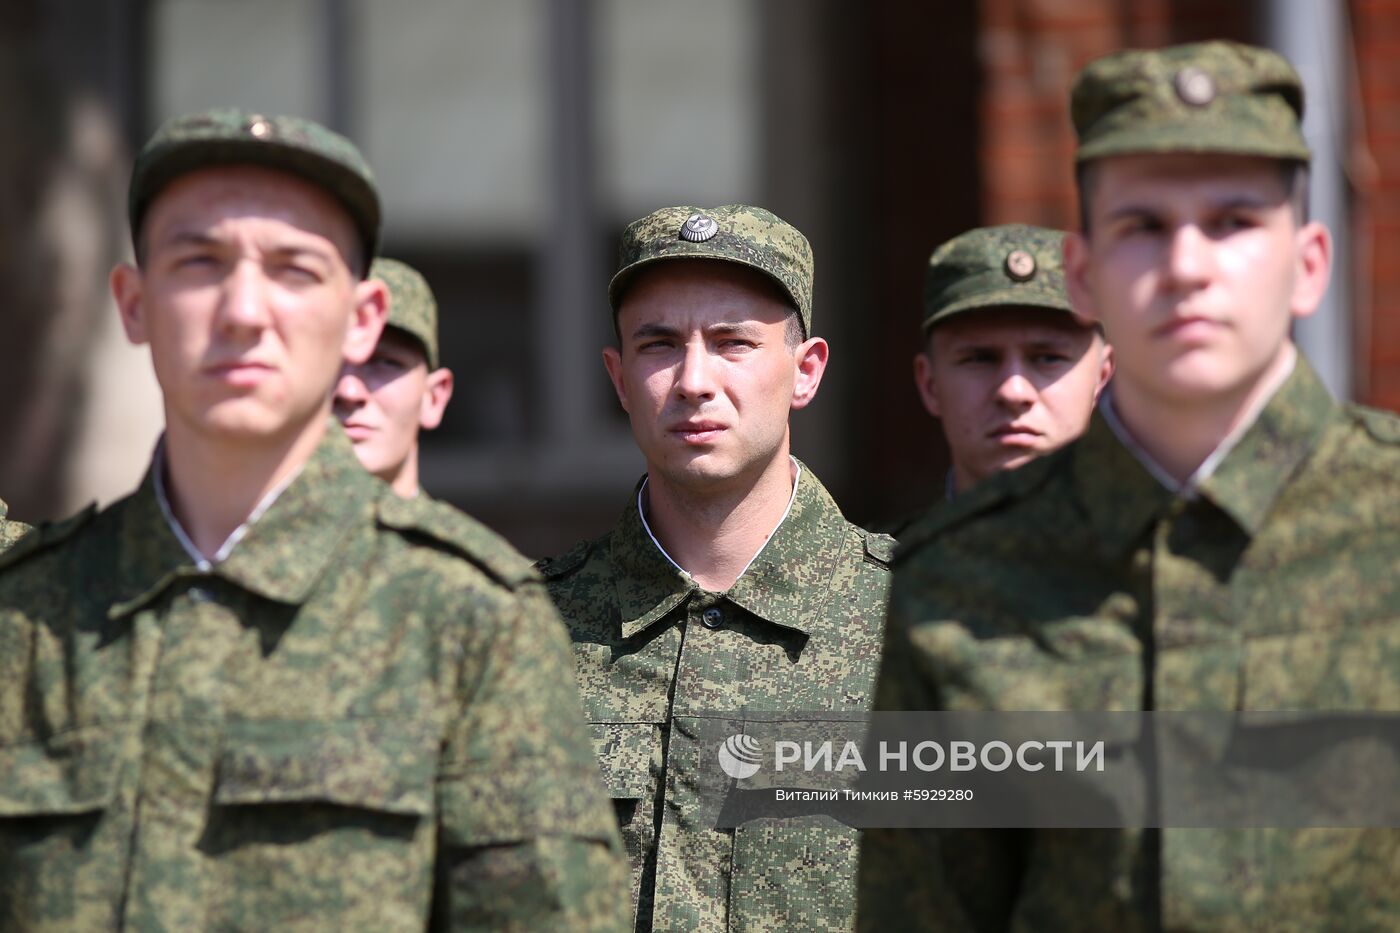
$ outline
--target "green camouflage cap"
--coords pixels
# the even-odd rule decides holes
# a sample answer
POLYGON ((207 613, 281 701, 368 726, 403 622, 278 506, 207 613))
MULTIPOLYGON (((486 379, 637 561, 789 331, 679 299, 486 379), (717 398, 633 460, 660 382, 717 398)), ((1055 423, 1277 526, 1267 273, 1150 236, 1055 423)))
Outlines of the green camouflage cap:
POLYGON ((389 311, 385 326, 395 328, 414 338, 422 345, 430 371, 439 366, 438 345, 438 314, 436 300, 425 278, 415 269, 401 261, 389 258, 378 258, 371 266, 369 277, 384 281, 389 293, 389 311))
POLYGON ((1220 153, 1308 161, 1311 154, 1299 128, 1303 112, 1303 89, 1298 75, 1286 59, 1273 51, 1231 42, 1215 41, 1148 51, 1130 50, 1103 57, 1087 65, 1076 80, 1071 97, 1071 116, 1079 138, 1078 162, 1118 155, 1172 152, 1220 153))
POLYGON ((178 176, 205 167, 227 164, 260 164, 294 173, 329 192, 345 207, 357 227, 364 247, 363 267, 367 269, 377 250, 381 213, 379 197, 371 169, 357 147, 347 139, 311 120, 290 116, 265 116, 227 107, 179 116, 164 122, 135 158, 128 196, 129 223, 134 243, 145 215, 157 194, 178 176))
POLYGON ((925 280, 923 328, 926 333, 933 325, 952 316, 977 309, 1008 307, 1031 307, 1074 313, 1065 289, 1062 262, 1063 232, 1024 224, 1012 224, 970 230, 942 244, 931 254, 925 280))
POLYGON ((797 229, 763 208, 734 204, 711 208, 680 206, 662 208, 629 225, 623 233, 619 254, 619 269, 609 284, 609 300, 615 314, 619 308, 620 300, 631 277, 642 267, 666 259, 713 259, 745 265, 771 277, 790 298, 801 319, 804 336, 811 336, 811 310, 814 263, 809 242, 797 229))

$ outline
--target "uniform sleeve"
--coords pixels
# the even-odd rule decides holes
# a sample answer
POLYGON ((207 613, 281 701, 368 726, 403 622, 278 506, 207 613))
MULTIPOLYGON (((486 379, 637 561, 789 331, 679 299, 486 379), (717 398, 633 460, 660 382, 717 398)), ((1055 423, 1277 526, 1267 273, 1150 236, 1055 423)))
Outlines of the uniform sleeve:
MULTIPOLYGON (((995 832, 922 829, 870 829, 862 833, 857 878, 857 931, 901 929, 955 933, 1005 928, 984 913, 983 906, 989 902, 994 911, 1004 911, 1010 902, 1006 885, 1015 882, 1005 863, 1003 841, 995 832), (987 902, 986 893, 999 890, 1002 896, 987 902)), ((875 691, 874 710, 880 712, 939 709, 936 687, 919 667, 916 647, 910 638, 911 625, 922 615, 917 594, 911 594, 906 567, 896 568, 875 691)))
POLYGON ((485 655, 461 681, 455 722, 449 724, 437 786, 439 842, 431 929, 444 930, 620 930, 630 928, 629 876, 611 804, 604 795, 581 709, 567 636, 540 583, 529 583, 501 597, 500 618, 489 625, 490 637, 474 641, 485 655))

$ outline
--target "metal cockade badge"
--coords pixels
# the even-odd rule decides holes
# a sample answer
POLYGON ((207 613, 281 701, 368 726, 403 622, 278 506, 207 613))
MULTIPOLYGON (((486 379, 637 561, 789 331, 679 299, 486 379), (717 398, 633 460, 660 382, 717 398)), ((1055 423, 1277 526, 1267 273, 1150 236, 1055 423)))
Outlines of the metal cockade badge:
POLYGON ((716 221, 701 213, 693 213, 682 226, 679 233, 681 238, 691 242, 703 242, 713 237, 718 231, 718 225, 716 221))
POLYGON ((1030 253, 1022 249, 1015 249, 1008 254, 1005 261, 1005 268, 1009 277, 1016 281, 1026 281, 1034 276, 1037 268, 1035 259, 1030 253))

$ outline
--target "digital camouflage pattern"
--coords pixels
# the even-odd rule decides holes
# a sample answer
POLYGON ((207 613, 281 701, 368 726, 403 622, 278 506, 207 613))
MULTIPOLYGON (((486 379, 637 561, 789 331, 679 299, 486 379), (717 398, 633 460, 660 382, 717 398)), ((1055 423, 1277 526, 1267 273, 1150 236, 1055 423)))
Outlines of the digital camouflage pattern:
POLYGON ((925 333, 935 324, 957 314, 984 308, 1015 307, 1039 308, 1074 313, 1065 290, 1062 258, 1063 232, 1019 223, 968 230, 939 246, 930 257, 925 279, 923 326, 925 333))
POLYGON ((614 313, 618 310, 629 279, 642 267, 667 259, 715 259, 751 267, 771 277, 787 294, 800 317, 805 337, 812 334, 812 303, 814 260, 808 240, 801 232, 764 208, 734 204, 711 208, 688 206, 664 207, 632 223, 624 230, 619 251, 619 269, 609 284, 609 299, 614 313), (714 222, 718 230, 704 241, 691 241, 682 236, 682 228, 695 213, 714 222))
POLYGON ((8 518, 8 505, 0 499, 0 550, 4 550, 14 543, 30 529, 28 525, 8 518))
POLYGON ((357 227, 365 252, 362 269, 367 269, 378 248, 381 208, 373 172, 356 146, 348 139, 311 120, 294 116, 267 116, 232 108, 221 108, 178 116, 163 123, 136 156, 128 194, 128 215, 133 241, 137 239, 146 212, 158 193, 174 179, 193 170, 228 164, 257 164, 292 172, 329 192, 345 207, 357 227))
POLYGON ((399 260, 381 257, 371 265, 369 277, 383 281, 389 292, 389 311, 385 325, 404 332, 422 345, 430 371, 439 367, 438 342, 438 312, 436 300, 426 279, 414 268, 399 260))
MULTIPOLYGON (((1336 403, 1301 357, 1293 373, 1194 496, 1173 494, 1153 478, 1098 413, 1081 440, 1019 469, 991 478, 912 529, 898 557, 876 705, 880 710, 1244 710, 1395 711, 1400 702, 1400 418, 1336 403)), ((1392 829, 1203 829, 1156 830, 868 831, 863 840, 859 904, 862 929, 1149 931, 1230 931, 1393 930, 1400 927, 1400 832, 1392 829)))
POLYGON ((853 926, 857 832, 826 817, 751 821, 732 831, 717 831, 698 819, 697 776, 716 751, 695 741, 697 714, 736 711, 858 711, 868 708, 878 655, 893 539, 865 532, 846 521, 821 483, 804 467, 790 513, 737 583, 723 595, 705 591, 673 566, 650 538, 633 498, 615 530, 541 565, 551 594, 572 633, 580 685, 603 773, 618 813, 631 862, 637 930, 843 930, 853 926))
POLYGON ((152 471, 134 494, 106 509, 35 530, 0 561, 0 930, 230 930, 617 929, 626 927, 626 865, 583 724, 564 631, 529 563, 460 513, 397 496, 363 470, 334 422, 327 440, 225 560, 201 572, 161 512, 152 471))
POLYGON ((1071 117, 1078 136, 1078 162, 1110 156, 1165 152, 1208 152, 1308 161, 1311 154, 1302 134, 1303 90, 1300 78, 1285 58, 1269 50, 1221 40, 1152 50, 1130 50, 1103 57, 1085 67, 1072 88, 1071 117))

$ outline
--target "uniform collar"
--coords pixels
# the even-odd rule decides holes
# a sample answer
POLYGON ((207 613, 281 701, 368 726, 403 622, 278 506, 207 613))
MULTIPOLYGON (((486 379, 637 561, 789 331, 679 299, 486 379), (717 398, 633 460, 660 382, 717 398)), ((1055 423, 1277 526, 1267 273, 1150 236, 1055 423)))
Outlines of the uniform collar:
POLYGON ((1084 436, 1073 448, 1072 473, 1077 496, 1089 515, 1107 557, 1121 556, 1174 499, 1204 498, 1226 513, 1250 536, 1257 535, 1276 499, 1319 440, 1337 405, 1307 361, 1300 354, 1290 374, 1245 428, 1212 456, 1211 470, 1199 470, 1187 485, 1169 487, 1142 452, 1111 425, 1102 408, 1095 413, 1084 436))
POLYGON ((221 578, 270 600, 295 605, 306 601, 319 578, 335 557, 339 544, 356 520, 362 517, 380 492, 375 481, 360 466, 342 429, 332 419, 325 436, 305 465, 282 490, 264 500, 213 560, 206 560, 191 547, 163 502, 159 476, 160 449, 121 521, 120 596, 108 613, 115 618, 133 612, 154 599, 176 579, 207 574, 221 578))
POLYGON ((1335 400, 1310 365, 1299 355, 1294 371, 1260 413, 1257 419, 1215 469, 1197 487, 1198 494, 1229 514, 1239 526, 1252 536, 1258 534, 1268 514, 1286 486, 1314 449, 1338 410, 1335 400))
MULTIPOLYGON (((798 479, 786 517, 732 587, 720 597, 769 622, 811 635, 830 592, 829 582, 835 571, 847 523, 827 491, 810 470, 799 463, 798 479)), ((650 535, 633 496, 610 540, 610 558, 616 573, 615 588, 624 638, 629 638, 666 616, 693 596, 705 594, 693 579, 671 560, 650 535)))

